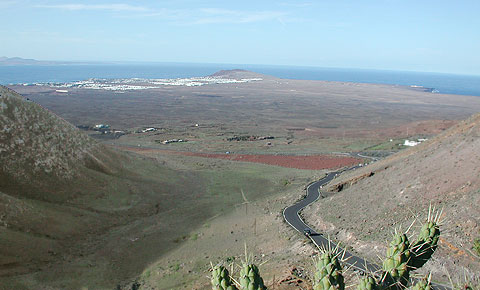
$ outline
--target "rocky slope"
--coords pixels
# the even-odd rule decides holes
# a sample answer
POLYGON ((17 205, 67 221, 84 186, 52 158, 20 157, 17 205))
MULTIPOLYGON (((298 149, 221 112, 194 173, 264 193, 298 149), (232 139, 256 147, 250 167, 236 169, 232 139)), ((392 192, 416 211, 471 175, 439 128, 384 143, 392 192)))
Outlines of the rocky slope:
MULTIPOLYGON (((257 199, 284 192, 288 187, 283 182, 297 175, 303 177, 296 181, 300 185, 306 183, 311 173, 293 173, 289 170, 247 165, 233 165, 224 161, 206 161, 184 156, 144 155, 119 151, 109 146, 98 144, 71 125, 47 110, 12 91, 0 86, 0 289, 137 289, 138 281, 152 277, 152 289, 163 285, 156 281, 174 280, 175 287, 185 288, 175 277, 203 277, 209 266, 208 256, 218 255, 216 244, 219 229, 212 227, 211 240, 199 232, 211 227, 213 219, 223 213, 234 212, 245 201, 240 193, 244 190, 252 206, 257 199), (176 251, 186 258, 172 260, 171 253, 176 251), (213 250, 207 255, 201 245, 206 245, 213 250), (190 242, 190 251, 180 250, 190 242), (174 271, 174 276, 163 276, 174 271)), ((234 243, 243 251, 242 234, 235 229, 235 235, 229 229, 223 246, 228 247, 234 243)), ((249 237, 253 240, 258 238, 250 233, 252 220, 248 220, 249 237)), ((236 228, 238 221, 234 218, 228 225, 236 228)))
POLYGON ((77 130, 74 126, 36 104, 28 101, 14 92, 4 87, 0 87, 0 151, 1 171, 15 178, 30 179, 33 175, 42 174, 49 174, 64 178, 71 178, 74 172, 73 168, 77 162, 84 159, 97 145, 92 140, 77 130))
MULTIPOLYGON (((480 114, 473 116, 423 144, 401 152, 358 170, 342 175, 329 186, 329 190, 337 193, 332 196, 317 203, 306 211, 308 221, 322 231, 330 234, 334 239, 343 241, 361 254, 378 262, 377 256, 384 257, 386 243, 390 238, 393 227, 406 229, 416 216, 422 221, 430 204, 444 209, 443 220, 443 233, 439 249, 433 260, 428 263, 426 269, 433 272, 436 278, 446 280, 445 269, 460 280, 466 270, 478 273, 480 269, 480 258, 472 251, 473 240, 480 235, 480 114)), ((420 223, 416 223, 412 230, 413 234, 420 223)))
POLYGON ((7 88, 0 85, 0 289, 51 289, 78 289, 91 286, 95 289, 113 289, 116 284, 136 276, 140 271, 156 257, 173 247, 172 234, 187 234, 198 222, 193 222, 179 229, 170 228, 175 222, 184 223, 183 219, 168 212, 177 201, 174 193, 182 194, 188 201, 188 195, 195 194, 199 187, 190 180, 196 180, 191 174, 174 171, 152 161, 133 154, 122 153, 99 144, 59 117, 7 88), (151 229, 147 238, 141 231, 145 228, 151 229))

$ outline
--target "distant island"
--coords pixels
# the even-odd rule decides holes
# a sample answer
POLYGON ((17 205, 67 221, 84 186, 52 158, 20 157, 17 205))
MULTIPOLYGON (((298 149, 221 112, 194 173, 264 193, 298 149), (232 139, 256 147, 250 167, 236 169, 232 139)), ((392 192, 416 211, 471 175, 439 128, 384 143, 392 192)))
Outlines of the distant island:
POLYGON ((84 64, 95 64, 106 63, 104 62, 89 62, 69 61, 65 61, 43 60, 29 59, 18 57, 12 57, 0 56, 0 66, 11 66, 32 65, 36 65, 40 66, 45 65, 61 65, 84 64))
POLYGON ((5 65, 47 65, 62 64, 67 62, 49 61, 41 61, 33 59, 28 59, 17 57, 8 57, 2 56, 4 57, 0 57, 0 66, 5 65))

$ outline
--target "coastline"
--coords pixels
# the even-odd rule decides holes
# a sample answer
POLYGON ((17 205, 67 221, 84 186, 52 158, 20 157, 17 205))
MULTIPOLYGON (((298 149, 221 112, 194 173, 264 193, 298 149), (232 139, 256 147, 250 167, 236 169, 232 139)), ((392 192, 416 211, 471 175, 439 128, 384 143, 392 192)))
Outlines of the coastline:
POLYGON ((146 79, 182 79, 208 76, 220 70, 239 68, 283 79, 341 82, 403 86, 418 90, 427 90, 434 93, 473 96, 480 96, 480 76, 411 72, 349 69, 314 68, 277 66, 203 64, 153 64, 80 64, 29 65, 0 66, 0 84, 5 85, 41 83, 66 83, 82 81, 90 79, 133 79, 137 78, 146 79))

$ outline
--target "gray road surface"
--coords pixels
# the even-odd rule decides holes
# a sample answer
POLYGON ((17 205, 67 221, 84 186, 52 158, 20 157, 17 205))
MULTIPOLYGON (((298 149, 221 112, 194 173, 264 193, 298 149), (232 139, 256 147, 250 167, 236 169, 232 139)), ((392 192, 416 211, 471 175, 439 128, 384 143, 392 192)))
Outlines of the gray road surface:
MULTIPOLYGON (((331 172, 321 179, 308 185, 306 191, 306 197, 293 205, 284 209, 283 214, 285 221, 301 234, 303 235, 305 230, 309 230, 310 232, 309 238, 319 247, 328 247, 335 248, 337 245, 315 231, 302 220, 299 213, 302 209, 321 198, 326 198, 329 194, 325 192, 321 192, 320 189, 326 184, 332 180, 341 173, 348 170, 353 170, 358 168, 361 166, 357 165, 350 168, 331 172)), ((345 251, 344 258, 345 264, 355 270, 363 273, 368 272, 376 272, 381 270, 381 266, 371 263, 360 257, 354 255, 347 251, 345 251)), ((445 285, 441 285, 432 283, 433 288, 437 290, 450 290, 451 288, 445 285)), ((340 247, 338 251, 344 251, 340 247)))

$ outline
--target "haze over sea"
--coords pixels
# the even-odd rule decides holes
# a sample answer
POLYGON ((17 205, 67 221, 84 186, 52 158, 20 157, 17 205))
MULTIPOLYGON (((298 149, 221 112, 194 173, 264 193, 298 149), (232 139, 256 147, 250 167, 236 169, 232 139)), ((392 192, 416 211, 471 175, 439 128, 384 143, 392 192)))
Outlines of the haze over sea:
POLYGON ((145 78, 149 79, 168 78, 183 78, 207 76, 220 70, 235 69, 244 69, 281 78, 293 79, 316 80, 367 83, 374 83, 409 86, 413 85, 431 88, 440 93, 451 94, 471 95, 480 96, 480 76, 446 74, 442 73, 435 73, 377 70, 334 68, 254 65, 212 64, 162 63, 144 64, 129 63, 131 64, 77 64, 0 66, 0 84, 39 83, 51 82, 58 83, 77 81, 93 78, 113 79, 118 78, 145 78))

